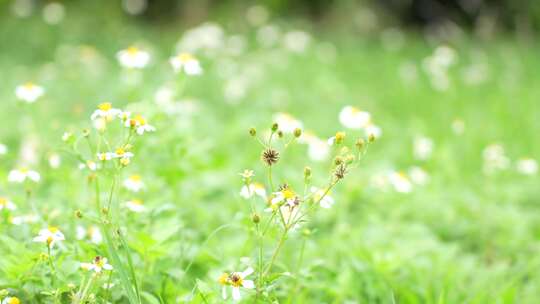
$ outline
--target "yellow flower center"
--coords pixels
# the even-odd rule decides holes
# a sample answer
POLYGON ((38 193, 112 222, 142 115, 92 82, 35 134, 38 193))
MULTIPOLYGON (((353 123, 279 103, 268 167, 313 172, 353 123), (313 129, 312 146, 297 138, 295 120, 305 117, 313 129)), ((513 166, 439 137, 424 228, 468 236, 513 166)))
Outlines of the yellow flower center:
POLYGON ((30 90, 34 88, 35 86, 32 82, 28 82, 24 84, 24 88, 28 90, 30 90))
POLYGON ((237 287, 238 287, 242 286, 243 280, 239 274, 232 274, 230 277, 230 281, 232 286, 237 287))
POLYGON ((290 199, 295 197, 295 193, 291 190, 287 188, 287 189, 282 190, 282 193, 285 199, 290 199))
POLYGON ((335 136, 335 138, 336 142, 340 142, 344 140, 345 136, 345 133, 343 132, 337 132, 335 136))
POLYGON ((46 241, 47 245, 49 245, 53 242, 53 238, 54 237, 51 236, 47 237, 46 241))
POLYGON ((138 199, 134 199, 130 202, 134 205, 138 205, 138 206, 142 205, 142 201, 138 199))
POLYGON ((132 56, 136 55, 139 51, 140 50, 136 47, 132 46, 127 48, 127 53, 132 56))
POLYGON ((116 152, 117 155, 121 155, 120 156, 125 154, 127 152, 122 148, 117 148, 115 152, 116 152))
POLYGON ((52 233, 55 233, 59 231, 60 230, 56 227, 52 226, 47 229, 52 233))
POLYGON ((139 175, 133 175, 128 178, 132 181, 137 181, 135 182, 141 181, 141 176, 139 175))
POLYGON ((7 205, 7 199, 5 198, 0 197, 0 206, 4 206, 7 205))
POLYGON ((195 59, 191 54, 187 53, 182 53, 178 55, 177 58, 181 63, 185 63, 191 61, 195 59))
POLYGON ((98 105, 98 109, 102 110, 103 111, 107 111, 111 109, 112 109, 112 104, 108 102, 104 102, 106 103, 102 103, 98 105))
POLYGON ((9 304, 20 304, 20 300, 16 297, 12 297, 6 302, 9 304))
POLYGON ((146 120, 140 115, 136 115, 133 120, 140 125, 144 125, 146 124, 146 120))

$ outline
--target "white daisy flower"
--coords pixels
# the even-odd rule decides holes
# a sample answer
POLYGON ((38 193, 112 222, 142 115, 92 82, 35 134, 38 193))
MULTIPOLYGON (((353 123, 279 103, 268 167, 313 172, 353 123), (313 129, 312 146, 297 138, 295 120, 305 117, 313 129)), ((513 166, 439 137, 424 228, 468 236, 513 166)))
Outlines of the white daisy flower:
POLYGON ((5 145, 1 143, 0 144, 0 155, 4 155, 7 154, 8 150, 8 147, 5 145))
POLYGON ((433 140, 427 137, 421 136, 414 138, 413 145, 413 153, 415 158, 419 160, 426 160, 430 158, 432 154, 433 148, 433 140))
MULTIPOLYGON (((98 163, 97 165, 95 161, 89 160, 85 162, 87 163, 80 163, 78 168, 82 170, 88 168, 90 171, 94 171, 98 169, 98 163)), ((107 160, 108 156, 110 160, 111 157, 112 159, 112 155, 107 156, 107 153, 98 153, 98 159, 101 160, 107 160)))
POLYGON ((238 301, 241 299, 240 286, 247 289, 251 289, 255 288, 255 283, 251 280, 246 280, 245 278, 250 275, 254 272, 253 268, 249 267, 249 268, 242 272, 233 272, 229 274, 227 273, 222 274, 217 281, 222 285, 222 295, 223 299, 227 299, 227 286, 231 286, 232 292, 232 297, 234 301, 238 301))
POLYGON ((0 211, 4 210, 2 209, 10 210, 12 210, 11 211, 16 209, 16 206, 13 202, 6 198, 0 197, 0 211))
POLYGON ((3 299, 1 303, 4 304, 19 304, 22 302, 16 297, 7 297, 3 299))
POLYGON ((360 129, 365 127, 369 124, 371 117, 370 113, 362 111, 355 107, 351 106, 346 106, 339 112, 339 120, 341 124, 347 128, 354 129, 360 129))
POLYGON ((23 215, 21 216, 17 216, 10 218, 10 223, 14 225, 21 225, 24 223, 33 223, 37 222, 38 218, 36 215, 23 215))
MULTIPOLYGON (((112 159, 112 158, 116 157, 116 154, 112 152, 101 152, 97 153, 97 159, 100 161, 107 161, 112 159)), ((90 169, 93 171, 88 163, 88 161, 86 165, 88 166, 89 170, 90 169)))
POLYGON ((65 238, 62 232, 56 227, 48 227, 50 228, 43 229, 39 231, 38 236, 37 236, 32 240, 35 242, 39 242, 46 243, 49 247, 53 247, 54 243, 65 240, 65 238))
POLYGON ((119 115, 122 111, 118 109, 112 107, 112 103, 106 102, 98 105, 98 109, 95 110, 91 116, 91 120, 95 120, 99 118, 103 118, 106 121, 110 121, 112 120, 119 115))
POLYGON ((117 53, 117 58, 120 64, 124 67, 129 68, 140 69, 145 67, 149 63, 150 57, 149 53, 142 50, 136 47, 132 46, 126 49, 122 50, 117 53))
POLYGON ((364 129, 365 132, 368 137, 371 136, 372 136, 377 139, 381 137, 382 133, 382 129, 378 126, 371 123, 368 123, 368 124, 364 129))
POLYGON ((54 169, 58 168, 61 164, 61 156, 55 153, 53 154, 51 154, 48 159, 50 167, 54 169))
POLYGON ((187 75, 198 75, 202 74, 202 69, 200 65, 198 60, 192 55, 188 53, 181 53, 171 58, 170 57, 170 62, 175 72, 183 72, 187 75))
POLYGON ((96 226, 91 226, 86 229, 85 228, 81 226, 77 226, 76 229, 76 236, 77 240, 82 240, 88 238, 92 243, 97 244, 101 244, 103 240, 103 237, 101 233, 99 228, 96 226))
POLYGON ((38 172, 24 168, 20 169, 15 169, 10 171, 8 175, 8 181, 10 182, 21 183, 25 181, 27 179, 34 182, 39 182, 40 178, 40 174, 38 172))
POLYGON ((279 130, 287 134, 292 134, 295 130, 296 129, 302 129, 303 126, 301 121, 298 120, 291 115, 287 113, 277 113, 274 117, 274 122, 278 124, 279 130))
POLYGON ((390 184, 394 187, 395 191, 402 193, 408 193, 412 191, 412 184, 407 176, 402 172, 394 172, 389 175, 389 180, 390 184))
POLYGON ((327 193, 325 196, 325 190, 317 188, 318 187, 311 187, 310 189, 311 193, 312 191, 313 199, 315 202, 319 201, 320 206, 323 208, 327 209, 332 207, 335 202, 334 199, 327 193))
POLYGON ((28 103, 33 103, 44 94, 44 89, 41 87, 30 82, 27 83, 22 85, 17 86, 15 92, 17 98, 28 103))
POLYGON ((146 208, 142 203, 142 201, 137 199, 133 199, 126 202, 125 205, 129 210, 136 213, 140 213, 145 211, 146 209, 146 208))
POLYGON ((147 123, 146 119, 144 119, 141 115, 137 115, 134 117, 126 120, 125 125, 126 127, 133 128, 135 129, 137 134, 142 135, 146 132, 154 132, 156 128, 152 126, 147 123))
POLYGON ((538 164, 536 160, 531 158, 523 158, 519 160, 518 160, 516 164, 516 168, 519 173, 526 175, 533 175, 537 174, 538 170, 538 164))
POLYGON ((112 270, 113 266, 109 264, 107 258, 99 256, 96 256, 92 262, 90 263, 81 263, 81 268, 88 271, 93 271, 97 274, 101 273, 104 270, 112 270))
POLYGON ((252 183, 248 185, 250 186, 245 185, 241 188, 240 195, 242 197, 245 199, 248 199, 256 195, 264 199, 266 199, 266 191, 263 185, 259 183, 252 183))
POLYGON ((135 192, 139 192, 145 186, 140 175, 132 175, 126 179, 123 183, 124 187, 131 191, 135 192))
POLYGON ((408 174, 411 180, 414 184, 420 185, 424 185, 428 183, 429 181, 429 176, 426 171, 419 167, 415 166, 409 169, 408 174))
POLYGON ((123 148, 117 148, 113 154, 112 155, 113 158, 129 159, 133 157, 135 155, 131 152, 127 151, 123 148))

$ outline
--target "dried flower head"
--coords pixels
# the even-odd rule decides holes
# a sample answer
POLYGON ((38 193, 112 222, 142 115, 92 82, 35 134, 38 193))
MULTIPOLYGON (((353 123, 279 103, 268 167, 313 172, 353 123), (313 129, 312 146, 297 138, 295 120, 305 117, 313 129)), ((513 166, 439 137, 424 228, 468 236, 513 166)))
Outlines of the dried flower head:
POLYGON ((269 149, 264 150, 261 157, 262 161, 266 163, 269 166, 271 166, 275 164, 279 159, 279 152, 271 148, 267 148, 269 149))
POLYGON ((343 179, 345 176, 347 172, 347 169, 345 165, 343 164, 339 164, 341 165, 337 166, 334 172, 334 176, 338 179, 343 179))

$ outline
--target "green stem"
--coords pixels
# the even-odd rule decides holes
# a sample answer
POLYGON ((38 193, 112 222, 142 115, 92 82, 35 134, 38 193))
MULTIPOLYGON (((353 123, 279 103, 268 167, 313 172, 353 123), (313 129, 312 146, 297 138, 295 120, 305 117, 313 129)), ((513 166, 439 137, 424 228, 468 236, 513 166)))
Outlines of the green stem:
POLYGON ((56 271, 52 258, 51 252, 51 248, 50 244, 47 244, 47 248, 49 265, 51 269, 51 285, 54 286, 55 284, 56 271))

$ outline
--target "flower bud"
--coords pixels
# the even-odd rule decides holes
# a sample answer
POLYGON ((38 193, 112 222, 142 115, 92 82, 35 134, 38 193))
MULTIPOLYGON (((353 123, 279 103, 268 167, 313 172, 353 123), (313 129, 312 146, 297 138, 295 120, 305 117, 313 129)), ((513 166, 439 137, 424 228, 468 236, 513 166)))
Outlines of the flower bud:
POLYGON ((306 166, 304 169, 304 178, 307 180, 311 178, 312 173, 311 168, 306 166))
POLYGON ((252 214, 252 218, 251 218, 253 223, 258 224, 260 221, 260 217, 257 213, 253 213, 255 214, 252 214))
POLYGON ((342 157, 340 156, 336 156, 334 160, 334 164, 336 165, 340 165, 343 164, 344 161, 342 157))
POLYGON ((361 138, 357 140, 355 146, 356 144, 356 146, 359 150, 363 149, 364 145, 365 147, 365 143, 364 139, 361 138))
POLYGON ((302 134, 302 130, 300 128, 296 128, 294 131, 294 136, 297 138, 301 136, 302 134))
POLYGON ((375 141, 375 139, 376 139, 374 134, 369 134, 368 139, 369 143, 371 143, 375 141))
POLYGON ((249 134, 252 136, 256 136, 257 132, 255 128, 253 127, 249 129, 249 134))
POLYGON ((344 141, 345 137, 346 134, 343 132, 337 132, 335 136, 335 142, 336 144, 340 144, 344 141))
POLYGON ((87 129, 83 129, 82 133, 84 137, 88 137, 90 135, 90 131, 87 129))
POLYGON ((279 126, 277 123, 273 123, 272 127, 271 128, 272 132, 276 132, 278 130, 279 126))
POLYGON ((83 217, 83 215, 81 211, 80 210, 76 210, 75 213, 75 217, 79 219, 82 219, 83 217))
POLYGON ((277 133, 279 138, 283 138, 283 134, 284 135, 282 131, 280 129, 277 133))

